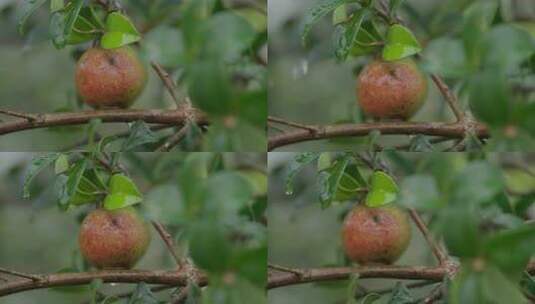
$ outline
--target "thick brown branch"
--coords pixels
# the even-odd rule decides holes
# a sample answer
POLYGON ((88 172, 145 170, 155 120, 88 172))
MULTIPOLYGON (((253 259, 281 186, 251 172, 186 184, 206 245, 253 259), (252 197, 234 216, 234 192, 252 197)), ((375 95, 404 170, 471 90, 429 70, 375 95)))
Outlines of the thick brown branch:
MULTIPOLYGON (((270 151, 280 147, 301 142, 341 137, 365 136, 375 130, 380 132, 384 135, 413 135, 420 134, 434 136, 453 138, 464 138, 466 130, 464 125, 460 123, 449 124, 445 123, 437 123, 433 122, 427 123, 395 122, 387 122, 383 123, 345 124, 338 125, 320 126, 313 126, 318 129, 315 133, 307 130, 294 130, 279 134, 274 135, 270 137, 268 147, 270 151)), ((481 138, 488 138, 489 134, 488 130, 484 124, 475 124, 474 131, 477 136, 481 138)))
MULTIPOLYGON (((0 284, 0 296, 4 296, 29 290, 63 286, 81 285, 90 283, 92 280, 99 279, 106 283, 135 283, 144 282, 148 284, 153 284, 179 286, 185 286, 188 281, 188 273, 169 271, 134 271, 136 270, 120 271, 115 271, 106 271, 75 273, 62 273, 46 275, 42 275, 40 280, 22 279, 15 280, 4 284, 0 284)), ((207 284, 207 277, 203 274, 198 274, 199 278, 199 285, 204 286, 207 284)))
MULTIPOLYGON (((422 280, 434 282, 441 282, 445 276, 450 276, 449 269, 445 267, 402 266, 371 266, 367 267, 341 267, 325 268, 301 269, 291 268, 301 275, 285 271, 269 271, 267 288, 269 289, 313 282, 327 281, 346 280, 353 274, 359 274, 360 279, 371 278, 396 279, 405 280, 422 280)), ((531 274, 535 273, 535 263, 531 263, 527 266, 526 271, 531 274)))
POLYGON ((447 271, 440 267, 423 267, 417 266, 407 267, 385 266, 376 266, 372 267, 359 267, 353 268, 349 267, 327 268, 305 269, 293 269, 300 272, 301 276, 290 272, 270 271, 267 289, 320 281, 331 281, 348 279, 353 274, 359 274, 359 278, 387 278, 413 280, 441 281, 447 271))
MULTIPOLYGON (((100 119, 104 122, 109 123, 123 123, 132 122, 140 120, 149 123, 164 125, 177 125, 185 123, 191 116, 187 111, 181 110, 114 110, 92 111, 86 111, 67 113, 38 114, 38 119, 31 121, 27 119, 17 119, 0 123, 0 135, 8 134, 30 129, 45 128, 49 127, 86 124, 93 119, 100 119)), ((197 124, 202 125, 209 124, 205 115, 197 111, 194 116, 197 124)))

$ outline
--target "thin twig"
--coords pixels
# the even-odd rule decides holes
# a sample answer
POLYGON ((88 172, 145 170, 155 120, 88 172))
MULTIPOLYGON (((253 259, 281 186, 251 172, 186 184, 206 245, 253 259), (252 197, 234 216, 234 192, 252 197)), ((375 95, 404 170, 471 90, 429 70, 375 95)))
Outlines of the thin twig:
POLYGON ((175 103, 178 109, 179 106, 180 108, 180 102, 175 89, 176 87, 168 72, 158 63, 154 61, 151 61, 151 65, 155 71, 156 73, 162 81, 164 85, 167 89, 175 103))
POLYGON ((41 276, 37 275, 24 273, 16 271, 3 268, 0 268, 0 273, 8 274, 14 276, 20 277, 28 279, 35 281, 41 281, 43 278, 41 276))
POLYGON ((304 271, 299 270, 292 268, 282 266, 273 264, 269 263, 271 264, 268 264, 268 267, 276 270, 279 271, 285 272, 292 273, 300 277, 304 276, 304 271))
MULTIPOLYGON (((417 282, 408 284, 405 286, 409 289, 419 288, 428 286, 429 285, 437 284, 440 282, 432 281, 420 281, 422 282, 417 282)), ((386 287, 384 288, 372 290, 366 293, 382 294, 385 294, 390 292, 395 288, 393 287, 386 287)), ((358 298, 365 296, 367 294, 359 293, 355 296, 358 298)))
POLYGON ((417 211, 412 208, 408 210, 411 217, 423 235, 439 263, 442 267, 447 262, 448 258, 447 256, 437 243, 436 243, 426 225, 423 220, 417 212, 417 211))
POLYGON ((431 77, 437 87, 448 103, 453 112, 456 117, 458 122, 461 122, 465 120, 465 116, 463 111, 462 111, 457 98, 451 91, 447 85, 442 79, 441 77, 435 74, 431 74, 431 77))
POLYGON ((182 259, 180 258, 176 252, 173 239, 171 235, 164 226, 160 223, 156 221, 152 221, 152 224, 166 245, 169 252, 170 252, 178 266, 181 267, 183 263, 182 259))
POLYGON ((284 119, 270 116, 268 116, 268 121, 296 128, 307 130, 313 132, 318 132, 318 128, 314 126, 311 126, 298 123, 285 120, 284 119))
POLYGON ((4 114, 10 116, 27 119, 29 121, 35 121, 39 119, 39 115, 14 111, 2 109, 0 109, 0 114, 4 114))
POLYGON ((175 146, 179 144, 182 139, 186 136, 191 127, 191 123, 186 123, 180 130, 168 138, 166 142, 156 149, 155 152, 168 152, 172 150, 175 146))

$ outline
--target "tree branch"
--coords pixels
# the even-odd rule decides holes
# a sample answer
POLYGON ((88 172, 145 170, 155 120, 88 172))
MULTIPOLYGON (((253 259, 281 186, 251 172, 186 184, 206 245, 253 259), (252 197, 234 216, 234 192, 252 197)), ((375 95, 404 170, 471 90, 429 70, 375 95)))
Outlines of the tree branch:
POLYGON ((441 266, 445 265, 448 259, 447 255, 444 252, 440 246, 436 243, 427 227, 423 220, 417 212, 417 211, 413 209, 409 209, 409 213, 411 217, 423 235, 436 258, 441 266))
POLYGON ((449 105, 457 119, 458 122, 461 122, 465 120, 465 116, 463 111, 462 111, 457 98, 451 91, 447 85, 442 79, 441 77, 435 74, 431 74, 431 78, 449 105))
MULTIPOLYGON (((58 126, 76 125, 85 124, 94 119, 100 119, 104 122, 109 123, 122 123, 133 122, 139 120, 149 123, 165 125, 176 125, 185 123, 191 116, 187 110, 160 110, 151 109, 147 110, 116 110, 94 111, 68 112, 61 113, 39 114, 37 119, 33 121, 26 119, 17 119, 0 123, 0 135, 8 134, 18 132, 25 130, 58 126)), ((207 116, 196 110, 195 118, 195 122, 200 125, 207 125, 208 121, 207 116)))
MULTIPOLYGON (((421 123, 403 122, 385 122, 381 123, 347 124, 320 126, 310 126, 318 129, 315 133, 307 130, 294 130, 279 134, 274 135, 269 138, 268 150, 271 151, 280 147, 301 142, 341 137, 365 136, 375 130, 380 132, 385 135, 413 135, 420 134, 434 136, 453 138, 464 138, 465 134, 465 125, 461 123, 454 123, 454 124, 430 122, 421 123)), ((479 123, 474 125, 474 131, 477 136, 481 138, 489 138, 489 131, 485 125, 479 123)))
POLYGON ((166 245, 166 246, 168 250, 171 254, 175 261, 178 266, 181 267, 183 263, 180 258, 177 254, 175 250, 174 243, 172 236, 162 224, 156 221, 152 221, 152 224, 166 245))
POLYGON ((40 276, 31 274, 24 273, 7 269, 3 268, 0 268, 0 273, 2 273, 10 275, 24 278, 36 281, 38 281, 42 279, 40 276))
MULTIPOLYGON (((188 274, 174 271, 159 271, 112 270, 108 271, 87 272, 77 273, 60 273, 56 274, 42 275, 40 280, 22 279, 10 281, 4 284, 0 284, 0 296, 4 296, 24 291, 54 287, 80 285, 87 284, 96 279, 100 279, 105 283, 135 283, 144 282, 148 284, 153 284, 179 286, 185 286, 188 281, 188 274)), ((199 273, 199 285, 204 286, 208 283, 206 275, 199 273)))
MULTIPOLYGON (((270 271, 268 274, 268 281, 267 288, 271 289, 288 286, 314 282, 327 281, 346 280, 353 274, 358 274, 360 279, 369 278, 374 278, 412 280, 424 280, 434 282, 441 282, 443 278, 450 275, 448 267, 399 266, 367 266, 365 267, 343 267, 321 268, 302 269, 290 268, 302 275, 284 271, 270 271)), ((535 263, 530 263, 526 269, 530 274, 535 274, 535 263)))

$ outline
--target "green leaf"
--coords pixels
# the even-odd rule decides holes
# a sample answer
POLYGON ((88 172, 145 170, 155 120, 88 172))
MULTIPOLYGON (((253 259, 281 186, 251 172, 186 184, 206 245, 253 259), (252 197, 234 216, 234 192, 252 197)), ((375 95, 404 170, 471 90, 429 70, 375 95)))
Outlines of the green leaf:
POLYGON ((238 211, 244 207, 248 206, 252 201, 253 190, 250 183, 238 173, 232 172, 223 172, 212 175, 208 178, 206 183, 204 203, 207 209, 207 212, 221 218, 229 217, 233 215, 237 215, 238 211))
POLYGON ((54 168, 55 174, 59 174, 63 173, 69 169, 69 160, 67 155, 65 154, 60 154, 57 159, 56 159, 54 168))
POLYGON ((481 72, 473 76, 470 82, 469 90, 470 106, 475 116, 479 119, 493 127, 503 127, 509 122, 511 115, 510 96, 510 92, 507 84, 507 80, 504 73, 499 70, 494 69, 481 72))
POLYGON ((400 282, 397 282, 390 299, 389 298, 388 304, 410 304, 415 303, 415 299, 411 296, 411 294, 409 290, 405 285, 400 282))
POLYGON ((106 32, 102 37, 101 42, 101 46, 106 49, 111 49, 116 48, 136 42, 142 38, 140 36, 119 32, 106 32))
POLYGON ((399 193, 399 189, 393 178, 384 172, 380 171, 375 171, 371 177, 370 182, 370 187, 369 192, 366 198, 366 205, 370 207, 377 207, 385 205, 391 203, 397 199, 399 193))
POLYGON ((452 193, 452 203, 458 204, 466 206, 472 204, 478 204, 485 203, 504 190, 505 183, 501 171, 493 165, 484 161, 477 161, 468 164, 460 174, 459 173, 453 182, 451 189, 452 193))
POLYGON ((27 20, 32 14, 44 4, 47 0, 24 0, 21 6, 20 12, 21 12, 18 16, 18 20, 17 27, 20 34, 23 35, 24 33, 24 27, 27 20))
POLYGON ((483 56, 482 60, 484 65, 488 67, 498 67, 507 72, 514 72, 522 62, 529 58, 535 51, 535 40, 528 32, 509 25, 500 25, 492 28, 484 37, 482 43, 483 56))
POLYGON ((406 57, 419 53, 422 49, 419 43, 411 31, 407 28, 398 24, 396 24, 391 26, 388 30, 387 35, 386 44, 383 50, 382 56, 384 60, 388 61, 392 61, 399 60, 406 57))
POLYGON ((231 12, 223 12, 215 15, 206 22, 207 31, 204 38, 203 53, 208 58, 219 58, 222 60, 236 60, 242 52, 251 46, 255 38, 256 33, 253 27, 243 18, 231 12))
POLYGON ((479 66, 481 59, 481 55, 483 51, 481 42, 484 36, 484 33, 488 31, 495 16, 498 8, 498 1, 494 0, 490 0, 486 1, 476 1, 463 11, 463 23, 462 34, 467 60, 471 67, 475 69, 479 66))
POLYGON ((139 120, 129 126, 130 128, 130 132, 128 137, 122 144, 121 151, 131 151, 135 148, 145 144, 154 143, 158 141, 158 137, 151 131, 147 124, 143 121, 139 120))
POLYGON ((335 56, 340 60, 345 60, 349 54, 350 51, 357 41, 358 35, 361 29, 361 26, 367 16, 371 14, 370 9, 366 8, 362 8, 353 15, 347 25, 342 25, 342 31, 339 33, 336 45, 335 56))
POLYGON ((326 15, 333 11, 341 5, 347 2, 347 0, 323 0, 323 1, 311 9, 307 11, 304 17, 304 25, 303 30, 301 35, 302 43, 305 45, 309 33, 313 25, 320 19, 326 15))
POLYGON ((169 67, 173 68, 185 63, 185 50, 182 31, 174 27, 162 25, 157 27, 149 32, 144 37, 143 43, 141 46, 148 55, 151 61, 156 61, 165 67, 169 67))
POLYGON ((529 261, 531 256, 535 253, 535 229, 535 224, 527 224, 519 228, 506 230, 498 233, 490 237, 484 244, 484 251, 489 260, 503 272, 516 281, 519 280, 522 273, 529 261))
POLYGON ((350 159, 348 156, 342 158, 334 162, 334 163, 331 167, 321 171, 319 174, 320 193, 320 200, 322 208, 326 208, 330 206, 333 201, 334 201, 336 193, 338 189, 346 168, 349 163, 350 159))
POLYGON ((350 54, 354 57, 375 53, 380 47, 379 45, 373 45, 382 42, 383 38, 379 32, 373 20, 365 20, 362 24, 360 29, 357 34, 356 38, 350 51, 350 54))
POLYGON ((426 46, 423 57, 425 58, 424 65, 429 72, 436 73, 445 77, 457 78, 465 76, 470 73, 470 69, 468 65, 464 48, 461 40, 447 37, 443 37, 433 40, 426 46))
POLYGON ((59 206, 62 210, 67 210, 76 194, 78 190, 80 182, 86 170, 88 163, 87 159, 84 158, 77 161, 71 168, 68 172, 67 178, 60 193, 58 202, 59 206))
POLYGON ((55 162, 61 155, 60 153, 51 153, 43 155, 33 158, 27 171, 26 172, 23 184, 23 198, 26 199, 30 198, 30 194, 29 189, 30 185, 33 180, 42 170, 55 162))
POLYGON ((140 203, 143 199, 142 195, 135 184, 131 179, 124 175, 120 174, 116 174, 111 177, 109 184, 109 194, 105 197, 104 204, 104 208, 108 210, 113 210, 122 208, 136 204, 140 203))
POLYGON ((440 195, 436 181, 434 177, 426 174, 427 175, 414 175, 404 178, 400 187, 401 188, 400 203, 408 208, 414 208, 418 210, 435 210, 443 206, 443 201, 440 195))
POLYGON ((65 14, 62 12, 55 12, 50 16, 49 29, 49 34, 55 47, 58 49, 62 49, 67 43, 66 37, 64 33, 65 31, 65 14))
POLYGON ((226 229, 214 221, 203 220, 205 221, 198 221, 194 223, 189 235, 189 243, 191 256, 196 265, 205 270, 212 273, 222 273, 229 268, 231 261, 231 252, 232 248, 226 233, 226 229))
POLYGON ((128 17, 120 13, 116 12, 112 12, 107 16, 106 21, 105 29, 109 32, 118 32, 128 34, 135 36, 140 36, 140 34, 137 30, 134 25, 128 17))
POLYGON ((189 86, 188 90, 194 104, 201 109, 209 114, 223 116, 231 114, 234 110, 233 103, 233 95, 229 73, 222 61, 206 61, 198 62, 189 66, 188 75, 189 86))
POLYGON ((401 6, 402 5, 404 0, 390 0, 389 3, 389 8, 390 16, 393 17, 394 17, 398 10, 401 6))
POLYGON ((307 153, 302 153, 295 156, 293 160, 290 162, 287 168, 286 187, 286 195, 292 195, 294 190, 293 185, 295 176, 306 166, 315 161, 319 158, 320 154, 312 152, 305 152, 307 153))
POLYGON ((483 303, 497 303, 520 304, 526 303, 526 300, 516 283, 510 280, 501 272, 496 267, 490 266, 483 272, 482 279, 482 290, 484 298, 483 303))
POLYGON ((234 267, 241 276, 247 279, 258 287, 264 288, 266 283, 267 277, 267 267, 266 262, 268 258, 268 250, 267 246, 262 246, 250 249, 248 248, 243 249, 233 255, 233 261, 234 267))
POLYGON ((50 3, 50 12, 53 13, 58 11, 64 8, 64 0, 51 0, 50 3))
POLYGON ((128 304, 157 304, 161 303, 156 298, 152 292, 147 284, 143 282, 139 283, 138 283, 134 292, 129 299, 127 303, 128 304))
POLYGON ((348 17, 347 10, 347 6, 348 5, 344 4, 335 9, 333 13, 333 22, 332 20, 333 25, 336 25, 344 22, 347 21, 348 17))
POLYGON ((67 13, 65 18, 64 37, 68 37, 72 34, 73 28, 78 18, 84 3, 84 0, 73 0, 72 3, 72 7, 67 13))
POLYGON ((476 257, 481 251, 481 245, 482 241, 478 231, 479 223, 479 219, 475 213, 474 206, 468 205, 467 207, 461 208, 450 207, 440 212, 440 226, 445 242, 450 253, 455 256, 460 257, 476 257), (451 224, 455 222, 455 226, 451 224))

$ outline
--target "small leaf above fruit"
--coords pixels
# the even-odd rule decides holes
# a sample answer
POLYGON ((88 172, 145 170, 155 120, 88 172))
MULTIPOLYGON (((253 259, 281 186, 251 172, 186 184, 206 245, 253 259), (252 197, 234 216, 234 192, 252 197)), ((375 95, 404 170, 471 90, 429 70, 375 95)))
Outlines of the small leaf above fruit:
POLYGON ((128 17, 117 12, 114 12, 109 14, 106 20, 106 27, 105 25, 106 32, 103 36, 101 40, 101 46, 106 49, 111 49, 116 48, 139 41, 141 39, 141 35, 137 30, 134 25, 128 17))
POLYGON ((386 44, 383 50, 382 56, 384 60, 391 61, 399 60, 406 57, 419 53, 422 49, 419 43, 411 31, 405 27, 398 24, 396 24, 391 26, 388 30, 387 35, 386 44))
POLYGON ((385 173, 381 171, 377 171, 371 176, 370 183, 370 190, 366 198, 365 202, 367 206, 372 207, 377 207, 385 205, 390 203, 396 200, 399 193, 399 189, 392 177, 385 173))
POLYGON ((109 185, 109 193, 106 197, 104 201, 104 208, 108 210, 113 210, 122 208, 140 203, 143 199, 142 195, 132 180, 126 176, 121 174, 116 174, 111 177, 109 185))

